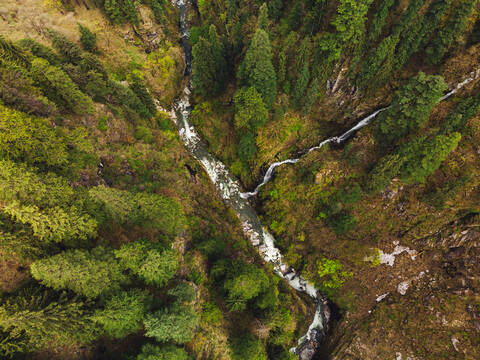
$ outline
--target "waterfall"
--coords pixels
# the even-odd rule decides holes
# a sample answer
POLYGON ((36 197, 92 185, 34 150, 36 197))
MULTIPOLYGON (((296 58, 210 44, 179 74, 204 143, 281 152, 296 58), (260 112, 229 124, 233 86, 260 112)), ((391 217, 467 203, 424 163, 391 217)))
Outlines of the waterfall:
MULTIPOLYGON (((341 135, 324 140, 320 144, 305 151, 303 156, 293 159, 289 159, 271 164, 266 173, 262 182, 257 186, 253 192, 242 192, 239 184, 229 172, 225 165, 210 154, 192 125, 189 123, 191 90, 189 83, 184 89, 182 95, 176 100, 170 115, 177 127, 180 137, 188 151, 200 162, 218 191, 224 202, 233 208, 241 222, 243 231, 251 243, 258 251, 264 260, 272 264, 276 273, 285 280, 296 290, 307 294, 314 300, 316 307, 314 318, 305 336, 299 339, 297 347, 291 350, 297 354, 303 353, 302 358, 312 358, 325 335, 327 325, 329 320, 330 312, 327 302, 315 287, 283 261, 283 257, 279 249, 275 247, 275 241, 272 235, 263 227, 248 198, 257 195, 261 187, 271 180, 274 169, 285 164, 295 164, 312 151, 320 149, 327 144, 335 142, 339 144, 347 140, 357 131, 371 123, 379 113, 389 108, 382 108, 361 120, 353 127, 341 135)), ((192 53, 189 41, 188 10, 189 5, 188 0, 172 0, 179 10, 180 14, 180 22, 181 42, 185 55, 185 78, 191 74, 192 53)), ((439 100, 442 101, 453 95, 466 85, 479 77, 480 73, 480 68, 439 100)))
MULTIPOLYGON (((175 102, 174 107, 170 114, 176 125, 181 139, 187 149, 195 159, 200 162, 218 191, 224 202, 233 208, 241 222, 243 231, 253 246, 257 248, 264 261, 273 264, 275 273, 287 281, 297 291, 306 293, 314 300, 316 307, 315 315, 306 335, 299 340, 299 346, 291 350, 297 354, 307 347, 311 354, 315 354, 315 348, 325 336, 325 327, 330 314, 327 302, 313 285, 307 281, 292 268, 283 261, 283 257, 279 249, 275 247, 275 239, 262 225, 250 202, 242 194, 240 185, 229 172, 226 166, 209 153, 194 128, 189 122, 190 112, 190 100, 191 92, 189 83, 175 102)), ((188 1, 181 0, 173 0, 180 13, 180 23, 181 41, 185 54, 185 75, 187 79, 191 72, 191 47, 189 43, 188 12, 188 1)), ((298 159, 282 161, 282 163, 296 163, 298 159)))
MULTIPOLYGON (((340 144, 347 140, 359 130, 372 122, 380 112, 384 111, 391 106, 387 106, 376 111, 361 120, 353 127, 341 135, 332 137, 323 141, 318 145, 310 148, 302 153, 305 153, 301 157, 272 163, 267 170, 261 183, 251 192, 247 192, 241 193, 241 197, 245 199, 258 195, 260 188, 270 181, 273 176, 274 169, 285 164, 294 164, 298 162, 312 151, 320 149, 327 144, 333 142, 340 144)), ((477 69, 475 72, 471 72, 467 78, 458 84, 449 92, 439 99, 439 102, 447 99, 455 94, 464 87, 480 76, 480 69, 477 69)))

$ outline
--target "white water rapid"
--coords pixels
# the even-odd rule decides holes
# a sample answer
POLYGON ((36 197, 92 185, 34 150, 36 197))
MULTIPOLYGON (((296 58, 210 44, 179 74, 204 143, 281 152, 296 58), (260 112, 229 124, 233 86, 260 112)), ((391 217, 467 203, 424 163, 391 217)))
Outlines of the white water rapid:
MULTIPOLYGON (((316 307, 314 318, 306 334, 298 341, 299 345, 291 351, 298 353, 308 353, 308 358, 312 358, 325 335, 325 328, 329 321, 330 311, 327 302, 313 285, 307 281, 292 268, 284 263, 282 254, 275 246, 275 241, 272 235, 264 228, 247 198, 258 194, 259 188, 270 180, 276 167, 289 163, 294 164, 301 160, 303 156, 332 142, 340 143, 346 140, 358 130, 372 122, 379 113, 387 108, 380 109, 363 119, 342 135, 330 138, 307 150, 302 157, 274 163, 268 169, 263 181, 252 193, 242 193, 239 183, 233 178, 224 164, 213 157, 207 150, 194 128, 189 122, 190 110, 190 85, 187 85, 179 99, 175 101, 174 107, 170 114, 176 125, 181 139, 188 150, 202 165, 224 201, 234 209, 241 222, 244 233, 266 262, 273 264, 275 272, 289 283, 297 291, 306 293, 314 300, 316 307)), ((191 62, 192 58, 189 40, 188 12, 189 4, 188 0, 172 0, 179 10, 180 18, 181 43, 184 49, 186 66, 184 75, 188 78, 191 73, 191 62)), ((441 98, 443 100, 451 96, 464 86, 480 76, 480 69, 441 98)))
MULTIPOLYGON (((251 192, 247 192, 241 193, 241 197, 246 199, 258 195, 260 188, 270 181, 273 176, 274 169, 285 164, 294 164, 298 162, 312 151, 320 149, 327 144, 335 142, 335 143, 339 144, 347 140, 359 130, 372 122, 379 113, 389 108, 389 107, 382 108, 369 115, 360 121, 353 127, 341 135, 332 137, 323 141, 318 145, 311 148, 304 152, 304 154, 298 158, 292 159, 287 159, 283 161, 272 163, 267 170, 261 183, 251 192)), ((449 92, 440 98, 439 102, 445 100, 458 92, 462 88, 480 76, 480 69, 477 69, 475 72, 471 72, 467 78, 458 84, 449 92)))
MULTIPOLYGON (((188 150, 202 165, 224 201, 234 209, 241 222, 243 230, 253 246, 257 248, 260 254, 265 261, 273 264, 275 272, 284 279, 296 290, 308 294, 314 301, 316 305, 315 315, 306 335, 299 340, 299 347, 291 350, 297 353, 302 346, 309 345, 315 348, 325 335, 324 326, 329 317, 329 309, 325 299, 323 299, 314 286, 308 282, 293 269, 283 262, 283 257, 279 249, 275 247, 275 241, 272 235, 264 228, 249 201, 243 197, 238 182, 233 178, 224 164, 213 157, 207 150, 193 126, 189 123, 191 86, 187 84, 180 98, 175 101, 174 109, 169 113, 177 127, 181 139, 188 150)), ((181 42, 184 48, 186 65, 185 75, 189 77, 191 70, 191 54, 188 42, 189 33, 187 20, 189 3, 184 0, 173 0, 180 12, 180 26, 182 37, 181 42)))

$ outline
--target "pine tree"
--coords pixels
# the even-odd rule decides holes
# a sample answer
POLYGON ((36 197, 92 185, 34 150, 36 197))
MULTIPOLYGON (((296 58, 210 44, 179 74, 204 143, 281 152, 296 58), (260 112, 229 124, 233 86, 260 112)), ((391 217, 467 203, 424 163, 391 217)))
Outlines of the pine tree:
POLYGON ((263 29, 258 29, 255 33, 244 60, 239 69, 238 74, 238 79, 241 86, 254 86, 258 92, 262 95, 263 100, 268 109, 271 109, 275 101, 277 92, 276 75, 272 62, 272 55, 270 41, 267 33, 263 29))
POLYGON ((133 76, 132 81, 130 85, 130 89, 135 93, 140 100, 145 106, 149 113, 149 119, 157 112, 156 107, 151 94, 147 89, 142 79, 137 76, 133 76))
POLYGON ((456 10, 447 21, 445 25, 433 39, 430 46, 426 47, 425 53, 427 57, 427 62, 430 64, 438 64, 443 58, 453 43, 457 40, 459 35, 464 31, 468 20, 475 6, 478 2, 478 0, 467 0, 462 2, 457 6, 456 10))
POLYGON ((94 111, 94 107, 93 102, 90 97, 81 92, 68 76, 67 74, 58 68, 50 65, 45 59, 36 59, 32 61, 32 68, 31 75, 35 82, 42 90, 47 98, 48 98, 56 104, 68 111, 71 111, 79 115, 92 114, 94 111))
POLYGON ((119 260, 122 267, 129 270, 136 275, 143 279, 148 285, 156 285, 160 287, 164 286, 175 274, 178 268, 178 255, 174 250, 168 249, 164 249, 158 244, 152 243, 145 240, 141 240, 123 245, 119 250, 115 250, 115 257, 119 260))
POLYGON ((446 158, 457 146, 461 138, 460 133, 453 133, 450 135, 439 135, 425 140, 422 138, 410 143, 408 147, 404 146, 400 151, 406 159, 405 163, 401 171, 401 180, 408 184, 424 183, 428 177, 435 172, 446 158))
POLYGON ((33 262, 30 269, 32 276, 43 284, 57 290, 64 289, 68 289, 73 291, 88 298, 93 298, 117 291, 120 287, 120 285, 128 282, 128 278, 123 274, 120 266, 114 257, 112 252, 98 246, 90 251, 76 249, 74 250, 68 250, 54 256, 33 262))
POLYGON ((176 343, 181 344, 191 341, 194 335, 194 330, 199 321, 198 315, 195 312, 191 306, 182 306, 177 304, 173 304, 157 311, 153 314, 147 315, 144 324, 146 330, 145 335, 148 337, 152 337, 161 342, 165 342, 172 341, 176 343))
POLYGON ((261 6, 259 11, 258 22, 257 26, 258 28, 268 32, 268 7, 266 2, 264 2, 261 6))
POLYGON ((120 6, 117 0, 105 0, 104 3, 104 9, 106 14, 110 21, 114 24, 122 24, 125 20, 125 19, 120 6))
POLYGON ((140 22, 139 15, 135 5, 134 0, 121 0, 122 5, 121 8, 124 14, 124 17, 132 24, 136 26, 138 26, 140 22))
POLYGON ((78 342, 87 343, 95 339, 98 335, 94 325, 90 318, 90 314, 84 303, 76 299, 69 299, 63 294, 59 295, 49 291, 31 291, 28 287, 18 295, 9 299, 0 306, 0 327, 9 332, 10 337, 15 338, 24 337, 26 348, 21 350, 30 351, 53 345, 66 345, 78 342))
POLYGON ((310 75, 309 66, 308 62, 305 62, 297 80, 292 94, 294 103, 299 107, 301 104, 301 99, 303 98, 310 79, 310 75))
POLYGON ((238 155, 241 160, 245 162, 247 162, 252 159, 255 155, 257 151, 256 145, 255 136, 251 131, 247 131, 242 134, 238 146, 238 155))
POLYGON ((30 38, 26 38, 19 41, 18 45, 23 48, 30 51, 34 56, 42 58, 48 61, 52 65, 58 65, 60 62, 60 60, 53 50, 49 47, 42 44, 30 38))
POLYGON ((235 106, 235 129, 242 131, 249 130, 253 133, 267 122, 268 118, 268 111, 264 104, 260 93, 253 87, 239 89, 235 94, 234 98, 235 106))
POLYGON ((0 66, 3 61, 11 62, 19 66, 26 68, 30 68, 30 58, 26 52, 20 47, 16 45, 11 41, 6 39, 0 35, 0 66))
POLYGON ((401 139, 407 136, 417 129, 424 127, 428 119, 430 113, 441 97, 447 86, 443 78, 440 76, 427 75, 421 72, 399 89, 396 93, 394 99, 390 108, 379 114, 377 122, 376 136, 379 141, 386 146, 393 146, 401 139))
POLYGON ((312 107, 317 101, 320 98, 321 94, 321 88, 320 83, 316 77, 315 79, 313 79, 307 91, 306 95, 304 99, 304 103, 302 111, 304 115, 306 115, 310 112, 312 107))
POLYGON ((192 83, 196 92, 205 97, 220 94, 225 87, 227 68, 223 47, 217 34, 215 26, 212 24, 209 29, 208 37, 200 37, 193 47, 192 51, 193 57, 192 71, 193 75, 192 83))
POLYGON ((81 61, 82 55, 82 50, 79 45, 69 39, 63 34, 59 32, 52 29, 48 29, 48 34, 52 43, 53 48, 62 56, 64 61, 76 65, 81 61))
POLYGON ((78 24, 80 35, 80 40, 85 50, 92 52, 95 51, 96 47, 96 34, 94 34, 91 30, 86 27, 81 25, 82 24, 78 24))
POLYGON ((106 333, 110 337, 119 339, 136 332, 142 328, 143 321, 152 304, 152 298, 147 292, 136 289, 133 289, 128 291, 120 292, 107 300, 103 309, 96 310, 92 318, 96 322, 102 325, 106 333))
POLYGON ((188 360, 191 358, 186 351, 182 348, 169 344, 161 346, 156 345, 147 343, 148 344, 143 345, 141 353, 137 356, 136 360, 188 360))
POLYGON ((67 156, 66 145, 51 126, 49 120, 30 116, 8 108, 0 104, 0 127, 2 130, 0 133, 0 153, 4 157, 16 160, 22 160, 32 164, 36 163, 40 163, 52 166, 64 165, 67 161, 67 156))

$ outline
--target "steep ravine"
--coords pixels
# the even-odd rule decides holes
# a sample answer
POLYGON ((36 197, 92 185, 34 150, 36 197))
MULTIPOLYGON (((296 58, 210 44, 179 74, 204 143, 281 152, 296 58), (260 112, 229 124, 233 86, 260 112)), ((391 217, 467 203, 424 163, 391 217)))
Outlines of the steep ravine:
MULTIPOLYGON (((320 148, 329 143, 335 142, 339 144, 347 140, 359 130, 372 122, 378 114, 387 108, 380 109, 360 121, 353 127, 341 135, 332 137, 305 151, 301 157, 273 163, 268 169, 261 183, 251 192, 242 192, 239 184, 229 172, 224 164, 213 157, 207 150, 194 128, 189 122, 191 89, 189 79, 191 72, 191 66, 192 56, 189 41, 189 27, 188 20, 189 2, 185 0, 172 0, 179 10, 180 14, 180 22, 181 42, 185 55, 185 76, 188 82, 183 91, 182 95, 175 102, 174 107, 170 114, 176 125, 183 143, 188 150, 203 166, 224 201, 234 209, 242 224, 243 230, 253 246, 256 247, 264 260, 273 264, 275 272, 284 279, 296 290, 307 294, 315 301, 317 311, 306 335, 299 339, 299 345, 293 351, 299 355, 302 360, 312 359, 325 336, 330 316, 330 310, 326 299, 319 293, 317 289, 283 261, 283 256, 275 246, 275 241, 272 235, 263 227, 248 198, 257 195, 260 188, 272 178, 274 169, 284 164, 294 164, 298 162, 309 153, 320 148)), ((464 86, 480 76, 480 72, 478 70, 456 86, 440 100, 443 100, 451 96, 464 86)))
MULTIPOLYGON (((202 165, 219 192, 223 200, 234 209, 242 224, 243 230, 253 246, 257 248, 260 254, 265 261, 273 264, 275 272, 284 279, 296 290, 308 294, 314 301, 316 305, 316 312, 313 320, 306 335, 299 340, 299 346, 293 350, 303 359, 311 359, 315 354, 317 348, 325 335, 325 330, 329 319, 330 313, 326 300, 318 292, 316 288, 285 263, 281 253, 275 246, 275 241, 273 237, 262 225, 257 215, 247 199, 241 196, 240 186, 227 169, 225 165, 213 157, 207 150, 193 127, 189 122, 190 110, 190 85, 188 84, 184 89, 180 98, 176 100, 171 115, 175 122, 184 145, 188 150, 202 165)), ((191 47, 189 43, 188 13, 189 3, 184 0, 174 0, 175 5, 179 8, 180 18, 181 43, 185 52, 185 76, 188 80, 191 73, 191 47)))

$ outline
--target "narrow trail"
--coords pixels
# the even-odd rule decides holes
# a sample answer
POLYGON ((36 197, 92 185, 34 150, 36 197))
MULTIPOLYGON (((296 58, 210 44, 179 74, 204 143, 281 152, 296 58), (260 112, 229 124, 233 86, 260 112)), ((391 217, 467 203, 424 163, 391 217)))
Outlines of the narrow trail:
MULTIPOLYGON (((200 162, 226 204, 232 207, 241 222, 244 233, 265 261, 273 265, 275 273, 289 283, 292 288, 309 296, 313 299, 316 308, 314 318, 306 334, 298 340, 298 346, 290 350, 304 359, 311 359, 318 351, 319 346, 325 337, 330 317, 330 309, 327 301, 317 289, 283 261, 283 257, 279 249, 275 247, 275 239, 262 225, 248 198, 257 195, 260 188, 272 178, 274 169, 285 164, 295 164, 312 151, 319 149, 331 142, 341 143, 347 140, 357 131, 371 123, 377 115, 389 107, 380 109, 360 121, 353 127, 341 135, 330 138, 307 150, 301 157, 273 163, 267 171, 261 184, 252 192, 242 193, 240 184, 230 173, 225 165, 209 153, 205 145, 189 121, 191 110, 190 102, 191 94, 190 80, 180 96, 176 101, 170 114, 177 127, 180 137, 186 148, 196 160, 200 162)), ((189 39, 189 32, 188 13, 190 5, 189 0, 172 0, 173 4, 179 9, 180 21, 181 44, 185 54, 185 79, 190 79, 192 68, 192 54, 189 39)), ((479 69, 442 98, 444 100, 454 94, 463 87, 480 76, 480 69, 479 69)))

